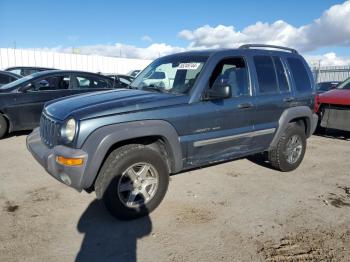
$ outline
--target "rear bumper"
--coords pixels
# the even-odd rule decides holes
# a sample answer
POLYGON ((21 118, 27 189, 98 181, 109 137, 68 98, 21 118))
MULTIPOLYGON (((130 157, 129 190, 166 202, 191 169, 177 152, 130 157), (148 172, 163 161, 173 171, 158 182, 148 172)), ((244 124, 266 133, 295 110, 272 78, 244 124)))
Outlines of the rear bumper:
POLYGON ((322 117, 320 124, 322 127, 327 128, 336 129, 346 131, 350 131, 350 120, 349 122, 350 116, 350 108, 332 107, 328 107, 330 108, 325 108, 322 117))
POLYGON ((88 155, 85 151, 78 149, 73 149, 62 145, 49 148, 41 141, 39 129, 37 127, 27 138, 27 147, 33 156, 48 173, 55 178, 61 182, 80 191, 82 190, 82 182, 88 159, 88 155), (79 166, 66 166, 61 164, 56 161, 57 156, 62 156, 68 158, 83 158, 83 164, 79 166))

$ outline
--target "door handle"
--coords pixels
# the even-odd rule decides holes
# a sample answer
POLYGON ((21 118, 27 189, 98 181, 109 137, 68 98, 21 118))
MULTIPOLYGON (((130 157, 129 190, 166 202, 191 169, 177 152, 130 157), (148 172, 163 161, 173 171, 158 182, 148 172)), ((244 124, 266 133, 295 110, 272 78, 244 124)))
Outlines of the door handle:
POLYGON ((238 108, 241 109, 245 109, 253 107, 253 104, 251 103, 242 103, 238 105, 238 108))
POLYGON ((295 98, 293 97, 287 97, 282 100, 285 102, 291 102, 295 100, 295 98))

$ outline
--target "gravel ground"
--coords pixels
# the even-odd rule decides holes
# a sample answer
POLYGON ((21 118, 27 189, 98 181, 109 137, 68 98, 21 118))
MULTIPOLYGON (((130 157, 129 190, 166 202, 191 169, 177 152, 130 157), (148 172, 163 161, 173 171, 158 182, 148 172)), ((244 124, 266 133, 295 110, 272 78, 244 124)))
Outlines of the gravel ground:
POLYGON ((302 164, 296 171, 289 173, 281 173, 243 159, 198 170, 172 176, 168 192, 162 204, 149 217, 129 222, 122 222, 114 219, 96 202, 94 194, 79 193, 61 184, 47 174, 34 160, 25 147, 25 134, 18 134, 0 141, 0 172, 1 176, 0 191, 0 261, 186 261, 350 261, 350 138, 346 139, 340 134, 332 134, 327 137, 315 136, 308 140, 308 146, 305 158, 302 164))

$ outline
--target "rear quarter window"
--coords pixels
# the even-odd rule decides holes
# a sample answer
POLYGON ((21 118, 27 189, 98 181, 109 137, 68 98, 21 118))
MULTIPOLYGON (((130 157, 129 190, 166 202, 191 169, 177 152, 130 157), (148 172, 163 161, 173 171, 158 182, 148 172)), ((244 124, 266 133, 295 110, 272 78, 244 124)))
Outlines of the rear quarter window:
POLYGON ((300 59, 296 58, 288 58, 287 60, 295 85, 296 90, 300 92, 307 92, 312 90, 312 86, 306 69, 304 64, 300 59))

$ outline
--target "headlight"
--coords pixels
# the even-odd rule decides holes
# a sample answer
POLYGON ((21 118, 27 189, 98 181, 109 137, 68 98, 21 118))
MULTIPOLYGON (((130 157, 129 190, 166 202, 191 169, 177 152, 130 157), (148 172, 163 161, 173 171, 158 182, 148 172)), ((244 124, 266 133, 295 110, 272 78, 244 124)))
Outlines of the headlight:
POLYGON ((62 131, 62 136, 68 140, 70 142, 72 142, 75 136, 76 130, 76 121, 72 118, 66 122, 66 123, 62 131))

